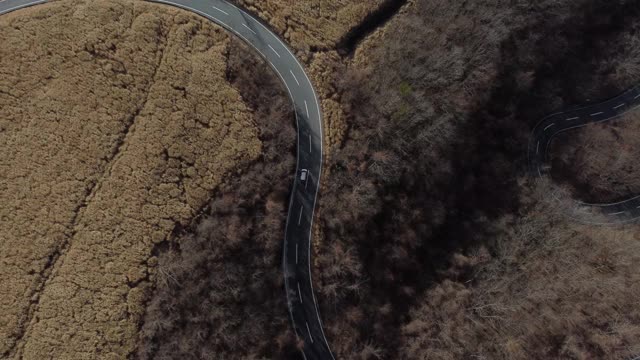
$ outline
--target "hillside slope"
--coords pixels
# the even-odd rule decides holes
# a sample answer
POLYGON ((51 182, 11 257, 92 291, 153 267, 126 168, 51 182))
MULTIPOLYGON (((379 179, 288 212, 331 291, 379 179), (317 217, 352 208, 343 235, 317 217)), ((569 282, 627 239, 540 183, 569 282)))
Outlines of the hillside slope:
POLYGON ((238 93, 226 79, 226 54, 230 43, 227 32, 194 15, 163 6, 118 0, 110 1, 61 1, 11 13, 0 18, 0 139, 1 214, 0 288, 4 289, 0 305, 0 353, 2 357, 45 358, 124 358, 135 348, 138 329, 155 276, 156 262, 153 249, 199 213, 215 187, 262 154, 253 117, 238 93))

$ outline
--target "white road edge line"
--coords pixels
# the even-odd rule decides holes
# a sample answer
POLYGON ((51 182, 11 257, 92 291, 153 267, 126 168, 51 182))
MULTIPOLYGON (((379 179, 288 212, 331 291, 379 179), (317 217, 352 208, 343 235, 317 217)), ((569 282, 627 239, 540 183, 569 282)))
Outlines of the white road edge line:
MULTIPOLYGON (((194 12, 210 18, 220 23, 247 42, 251 44, 246 38, 232 28, 227 24, 211 15, 188 6, 178 5, 174 2, 163 0, 152 0, 157 2, 164 3, 185 8, 193 11, 194 12)), ((312 279, 310 275, 309 280, 310 280, 312 289, 311 294, 315 304, 316 304, 316 314, 320 327, 324 342, 329 350, 329 354, 333 360, 336 360, 331 351, 323 330, 319 312, 318 311, 313 289, 312 279)), ((295 55, 289 50, 287 46, 264 25, 259 21, 250 15, 249 18, 262 27, 278 41, 295 60, 295 55)), ((287 88, 291 99, 295 102, 293 95, 282 75, 271 61, 269 61, 272 68, 276 71, 287 88)), ((312 91, 314 95, 314 100, 317 106, 318 119, 322 118, 320 107, 315 89, 311 86, 312 91)), ((310 80, 299 60, 295 62, 301 70, 306 80, 310 83, 310 80)), ((245 12, 229 2, 222 0, 223 2, 232 7, 241 13, 246 14, 245 12)), ((321 142, 320 147, 321 159, 322 157, 323 143, 321 142)), ((307 359, 304 350, 301 350, 302 354, 305 360, 307 359)), ((318 189, 316 190, 314 201, 317 201, 318 189)), ((310 242, 307 249, 310 255, 311 248, 310 242)), ((309 270, 311 273, 311 263, 308 261, 309 270)), ((322 127, 320 127, 320 136, 322 139, 322 127)), ((311 238, 312 228, 309 231, 309 237, 311 238)), ((294 326, 294 331, 297 336, 297 330, 294 326)), ((43 0, 36 3, 42 3, 47 0, 43 0)), ((291 307, 289 310, 292 318, 291 307)), ((312 217, 315 209, 312 209, 312 217)))
POLYGON ((300 83, 295 75, 291 69, 290 68, 290 72, 294 79, 298 85, 299 87, 300 85, 300 83))
MULTIPOLYGON (((223 24, 223 25, 228 27, 229 25, 225 22, 211 15, 209 16, 214 19, 215 19, 215 21, 220 23, 223 24)), ((238 33, 236 33, 237 35, 242 37, 243 39, 247 39, 243 36, 242 36, 238 33)), ((234 32, 235 34, 235 31, 234 32)))
POLYGON ((225 15, 229 15, 230 14, 225 11, 215 6, 212 6, 212 8, 225 14, 225 15))
MULTIPOLYGON (((28 6, 24 5, 19 5, 14 7, 13 7, 0 12, 0 15, 2 15, 6 13, 26 7, 28 6)), ((45 0, 43 0, 43 1, 31 3, 28 5, 33 5, 40 4, 45 2, 45 0)))
POLYGON ((626 105, 627 104, 623 103, 621 104, 620 104, 614 107, 613 109, 617 109, 626 105))
POLYGON ((544 128, 544 132, 545 131, 550 128, 556 125, 554 124, 556 123, 553 123, 549 125, 544 128))
POLYGON ((605 112, 598 112, 590 114, 590 116, 594 117, 600 115, 604 113, 605 112))
MULTIPOLYGON (((287 89, 290 96, 293 101, 293 94, 290 89, 287 83, 282 75, 275 65, 270 61, 269 62, 272 67, 277 73, 281 79, 287 89)), ((296 112, 296 120, 297 118, 297 110, 296 112)), ((296 110, 294 105, 294 111, 296 110)))
POLYGON ((299 298, 301 303, 303 303, 301 291, 299 282, 297 282, 297 286, 299 298))
POLYGON ((312 336, 310 330, 308 323, 309 322, 305 322, 307 330, 308 330, 308 332, 311 343, 315 342, 314 341, 312 336))
POLYGON ((572 118, 567 118, 566 121, 570 121, 579 119, 579 117, 570 117, 572 118))
POLYGON ((298 224, 299 226, 301 223, 301 222, 303 211, 303 207, 301 204, 300 210, 298 224))
POLYGON ((256 35, 258 34, 245 23, 242 23, 242 25, 254 34, 256 34, 256 35))
MULTIPOLYGON (((276 39, 294 59, 296 58, 289 48, 284 44, 280 38, 279 38, 261 22, 251 16, 249 18, 255 22, 264 29, 276 39)), ((331 350, 323 330, 319 312, 316 305, 316 316, 320 325, 320 330, 323 336, 323 339, 329 351, 331 358, 335 360, 335 358, 331 350)), ((314 100, 317 107, 318 120, 322 118, 320 107, 315 89, 311 86, 314 96, 314 100)), ((301 63, 297 60, 296 63, 301 70, 307 82, 311 85, 311 82, 301 63)), ((313 287, 312 277, 310 275, 309 277, 312 289, 311 294, 315 304, 315 297, 313 287)), ((291 98, 293 99, 293 95, 283 77, 279 74, 289 92, 291 98)), ((243 13, 245 12, 233 4, 226 1, 225 2, 230 6, 243 13)), ((323 144, 321 140, 320 145, 320 152, 322 155, 323 148, 323 144)), ((314 198, 314 202, 317 201, 318 189, 316 189, 316 193, 314 198)), ((310 256, 311 247, 310 242, 307 250, 310 256)), ((311 219, 313 219, 315 209, 312 209, 311 219)), ((311 272, 311 262, 308 262, 309 272, 311 272)), ((320 137, 322 140, 322 127, 320 127, 320 137)), ((311 228, 309 231, 309 238, 311 238, 312 230, 311 228)), ((303 357, 306 358, 304 351, 302 351, 303 357)), ((319 178, 321 175, 321 171, 320 169, 319 178)), ((270 62, 273 67, 276 67, 270 62)))
POLYGON ((281 57, 279 53, 273 48, 271 44, 268 44, 268 46, 279 58, 281 57))

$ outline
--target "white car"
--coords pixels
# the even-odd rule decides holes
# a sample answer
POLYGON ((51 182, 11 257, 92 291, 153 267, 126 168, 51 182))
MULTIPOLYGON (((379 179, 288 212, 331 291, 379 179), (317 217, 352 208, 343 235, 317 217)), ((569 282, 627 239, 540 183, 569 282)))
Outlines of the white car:
POLYGON ((306 181, 308 173, 308 170, 307 169, 303 169, 301 170, 300 181, 304 182, 305 181, 306 181))

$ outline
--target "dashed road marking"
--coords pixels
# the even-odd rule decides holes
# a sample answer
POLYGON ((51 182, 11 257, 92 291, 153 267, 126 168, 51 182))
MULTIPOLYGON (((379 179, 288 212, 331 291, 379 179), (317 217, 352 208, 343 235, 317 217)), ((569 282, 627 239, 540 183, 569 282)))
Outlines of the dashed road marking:
POLYGON ((540 141, 537 142, 536 150, 536 154, 539 154, 540 141))
POLYGON ((312 151, 312 138, 311 134, 307 135, 309 136, 309 152, 311 155, 312 151))
POLYGON ((306 111, 307 118, 309 118, 309 110, 308 105, 306 100, 304 100, 305 107, 306 111))
POLYGON ((295 259, 295 263, 298 264, 298 245, 296 242, 295 248, 296 246, 295 259))
POLYGON ((636 99, 640 97, 640 94, 639 94, 635 96, 634 99, 636 99))
POLYGON ((607 215, 614 216, 619 215, 625 213, 625 211, 620 211, 622 212, 611 213, 607 215))
POLYGON ((605 112, 598 112, 590 114, 590 116, 594 117, 600 115, 604 113, 605 112))
POLYGON ((225 15, 229 15, 230 14, 225 11, 215 6, 212 6, 212 8, 216 10, 225 14, 225 15))
POLYGON ((273 48, 271 44, 268 44, 268 46, 279 58, 281 57, 279 53, 273 48))
POLYGON ((314 341, 312 336, 310 330, 308 323, 309 322, 305 322, 306 326, 309 336, 311 343, 315 342, 314 341))
MULTIPOLYGON (((295 58, 295 56, 285 44, 263 24, 252 17, 247 17, 263 28, 278 42, 281 44, 285 51, 295 58)), ((273 63, 269 61, 280 77, 283 81, 289 92, 290 97, 295 101, 293 94, 289 88, 288 84, 273 63)), ((316 314, 320 327, 319 329, 325 344, 327 341, 322 330, 322 322, 319 315, 316 303, 316 314)), ((314 94, 314 100, 316 103, 318 115, 318 119, 321 119, 320 107, 318 103, 318 99, 316 97, 315 89, 311 88, 314 94)), ((304 70, 304 67, 298 62, 296 62, 306 80, 310 82, 308 76, 304 70)), ((311 343, 315 342, 311 334, 309 326, 307 322, 305 322, 311 343)), ((236 9, 243 15, 244 12, 229 2, 229 6, 236 9)), ((280 55, 270 44, 269 46, 279 58, 280 55)), ((313 295, 313 287, 311 293, 314 302, 315 304, 315 298, 313 295)), ((322 142, 319 143, 320 150, 322 150, 322 142)), ((335 360, 335 357, 329 352, 331 358, 335 360)), ((302 356, 306 358, 304 350, 302 356)), ((327 344, 327 348, 330 346, 327 344)), ((322 129, 320 129, 321 133, 322 129)), ((310 269, 310 262, 309 267, 310 269)))
POLYGON ((300 210, 298 224, 299 226, 301 223, 301 222, 303 211, 303 207, 301 204, 300 210))
POLYGON ((570 117, 572 118, 567 118, 566 121, 570 121, 579 119, 579 117, 570 117))
POLYGON ((299 87, 300 85, 300 84, 297 78, 291 69, 290 72, 294 79, 298 85, 299 87))
POLYGON ((544 128, 544 132, 545 131, 550 128, 556 125, 554 124, 556 123, 553 123, 549 125, 544 128))
POLYGON ((623 103, 621 104, 620 104, 614 107, 613 109, 617 109, 626 105, 627 104, 623 103))
POLYGON ((303 303, 301 291, 299 281, 297 284, 298 293, 300 302, 303 303))
POLYGON ((246 24, 244 23, 242 23, 242 25, 254 34, 258 35, 257 34, 257 33, 246 24))

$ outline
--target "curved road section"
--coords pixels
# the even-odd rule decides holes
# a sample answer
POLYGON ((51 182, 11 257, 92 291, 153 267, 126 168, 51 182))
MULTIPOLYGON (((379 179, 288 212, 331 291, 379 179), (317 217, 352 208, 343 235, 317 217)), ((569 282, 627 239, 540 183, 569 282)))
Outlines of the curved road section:
POLYGON ((0 0, 0 15, 26 7, 35 5, 40 4, 46 2, 46 0, 0 0))
MULTIPOLYGON (((174 6, 194 12, 218 24, 232 32, 254 48, 264 58, 285 84, 295 109, 298 133, 297 142, 297 165, 295 179, 292 189, 285 233, 283 266, 288 307, 296 335, 305 342, 302 352, 305 359, 334 359, 325 336, 314 293, 311 275, 311 254, 312 224, 321 173, 323 151, 322 117, 317 95, 303 67, 287 46, 277 36, 258 20, 239 8, 223 0, 152 0, 150 1, 174 6)), ((0 14, 46 2, 42 0, 0 0, 0 14)))
MULTIPOLYGON (((598 104, 553 114, 543 119, 533 130, 528 147, 528 152, 530 171, 536 176, 541 178, 547 175, 550 167, 547 163, 549 145, 554 137, 562 132, 586 126, 590 124, 608 121, 617 118, 639 106, 640 106, 640 86, 631 89, 618 96, 598 104)), ((628 222, 640 218, 640 195, 620 202, 604 204, 594 204, 577 201, 573 201, 568 210, 571 217, 582 222, 596 224, 614 224, 628 222)))

